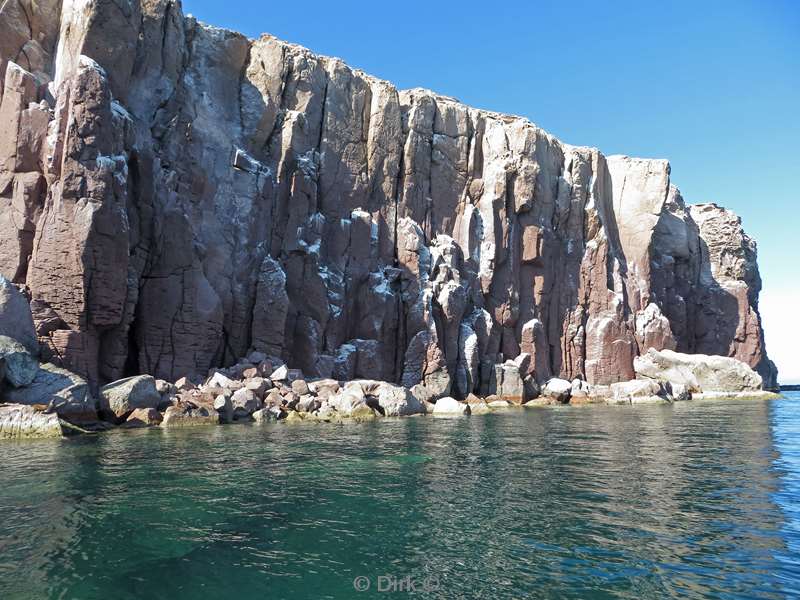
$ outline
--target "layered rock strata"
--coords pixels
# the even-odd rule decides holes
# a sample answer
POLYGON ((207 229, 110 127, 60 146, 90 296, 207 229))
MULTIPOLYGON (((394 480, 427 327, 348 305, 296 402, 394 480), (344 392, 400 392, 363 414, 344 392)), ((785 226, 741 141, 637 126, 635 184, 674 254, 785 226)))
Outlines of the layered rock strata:
POLYGON ((767 387, 775 387, 776 371, 766 354, 758 308, 759 279, 755 246, 734 214, 713 204, 687 206, 671 180, 667 161, 603 155, 596 149, 566 145, 525 119, 476 109, 423 89, 402 90, 332 59, 265 35, 256 40, 197 22, 174 0, 10 0, 0 5, 0 274, 27 287, 43 358, 83 375, 93 386, 141 373, 169 380, 232 364, 254 350, 279 357, 309 377, 366 378, 401 383, 421 398, 500 393, 517 398, 554 376, 604 385, 635 378, 634 359, 652 348, 735 357, 756 369, 767 387))

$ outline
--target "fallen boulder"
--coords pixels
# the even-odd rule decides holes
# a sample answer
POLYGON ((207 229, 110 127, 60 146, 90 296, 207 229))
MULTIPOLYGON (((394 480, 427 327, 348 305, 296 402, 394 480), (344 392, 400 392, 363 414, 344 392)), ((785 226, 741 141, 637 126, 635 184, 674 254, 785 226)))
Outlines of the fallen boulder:
POLYGON ((163 416, 161 427, 168 428, 189 427, 194 426, 213 425, 219 423, 219 416, 213 409, 193 406, 187 403, 180 403, 173 406, 168 407, 163 416))
POLYGON ((157 392, 155 379, 149 375, 138 375, 116 381, 103 386, 100 391, 100 406, 101 412, 111 413, 118 420, 123 420, 134 410, 140 408, 157 408, 161 401, 161 395, 157 392))
POLYGON ((19 388, 9 388, 2 394, 5 402, 27 405, 46 405, 48 412, 55 412, 61 417, 71 421, 93 421, 97 419, 97 413, 94 400, 91 396, 88 384, 83 378, 74 373, 50 363, 42 363, 39 367, 33 380, 29 385, 19 388))
POLYGON ((733 393, 758 391, 762 389, 762 377, 742 361, 729 357, 679 353, 671 350, 656 350, 652 347, 645 354, 634 359, 634 370, 638 379, 649 379, 683 385, 691 392, 728 392, 733 393))

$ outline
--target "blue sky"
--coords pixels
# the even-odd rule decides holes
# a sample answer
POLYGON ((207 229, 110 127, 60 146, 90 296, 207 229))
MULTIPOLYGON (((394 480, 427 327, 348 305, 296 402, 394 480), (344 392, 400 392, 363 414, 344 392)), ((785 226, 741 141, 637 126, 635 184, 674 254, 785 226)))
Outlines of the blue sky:
POLYGON ((501 2, 339 2, 308 0, 302 2, 262 3, 249 0, 184 0, 184 11, 208 23, 241 31, 252 38, 265 31, 323 54, 341 57, 350 65, 391 81, 400 88, 424 86, 477 107, 526 116, 567 143, 599 147, 604 153, 670 159, 673 180, 689 203, 713 201, 737 211, 747 231, 757 239, 764 288, 761 304, 770 356, 777 362, 783 382, 800 381, 800 320, 796 314, 800 305, 800 104, 800 2, 785 0, 697 2, 531 2, 508 0, 501 2))

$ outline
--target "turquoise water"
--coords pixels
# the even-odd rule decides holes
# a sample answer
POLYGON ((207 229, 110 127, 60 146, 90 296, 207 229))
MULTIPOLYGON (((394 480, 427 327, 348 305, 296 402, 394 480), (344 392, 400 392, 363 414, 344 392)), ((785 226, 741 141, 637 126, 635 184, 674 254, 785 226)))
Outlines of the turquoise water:
POLYGON ((800 394, 776 402, 701 402, 649 407, 573 407, 519 411, 460 419, 410 418, 358 425, 235 426, 179 431, 134 431, 56 441, 0 444, 0 599, 13 599, 402 598, 773 598, 798 597, 800 586, 800 394), (417 593, 396 590, 406 576, 417 593))

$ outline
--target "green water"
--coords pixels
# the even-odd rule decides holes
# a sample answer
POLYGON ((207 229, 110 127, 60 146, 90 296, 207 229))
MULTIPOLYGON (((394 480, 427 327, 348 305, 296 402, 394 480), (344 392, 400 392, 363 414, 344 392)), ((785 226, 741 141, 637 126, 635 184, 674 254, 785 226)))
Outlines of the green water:
POLYGON ((797 598, 800 588, 800 396, 776 402, 704 402, 648 407, 582 407, 523 410, 472 418, 410 418, 358 425, 232 426, 180 431, 134 431, 56 441, 0 444, 0 599, 14 599, 401 598, 797 598), (417 593, 383 591, 409 575, 417 593))

